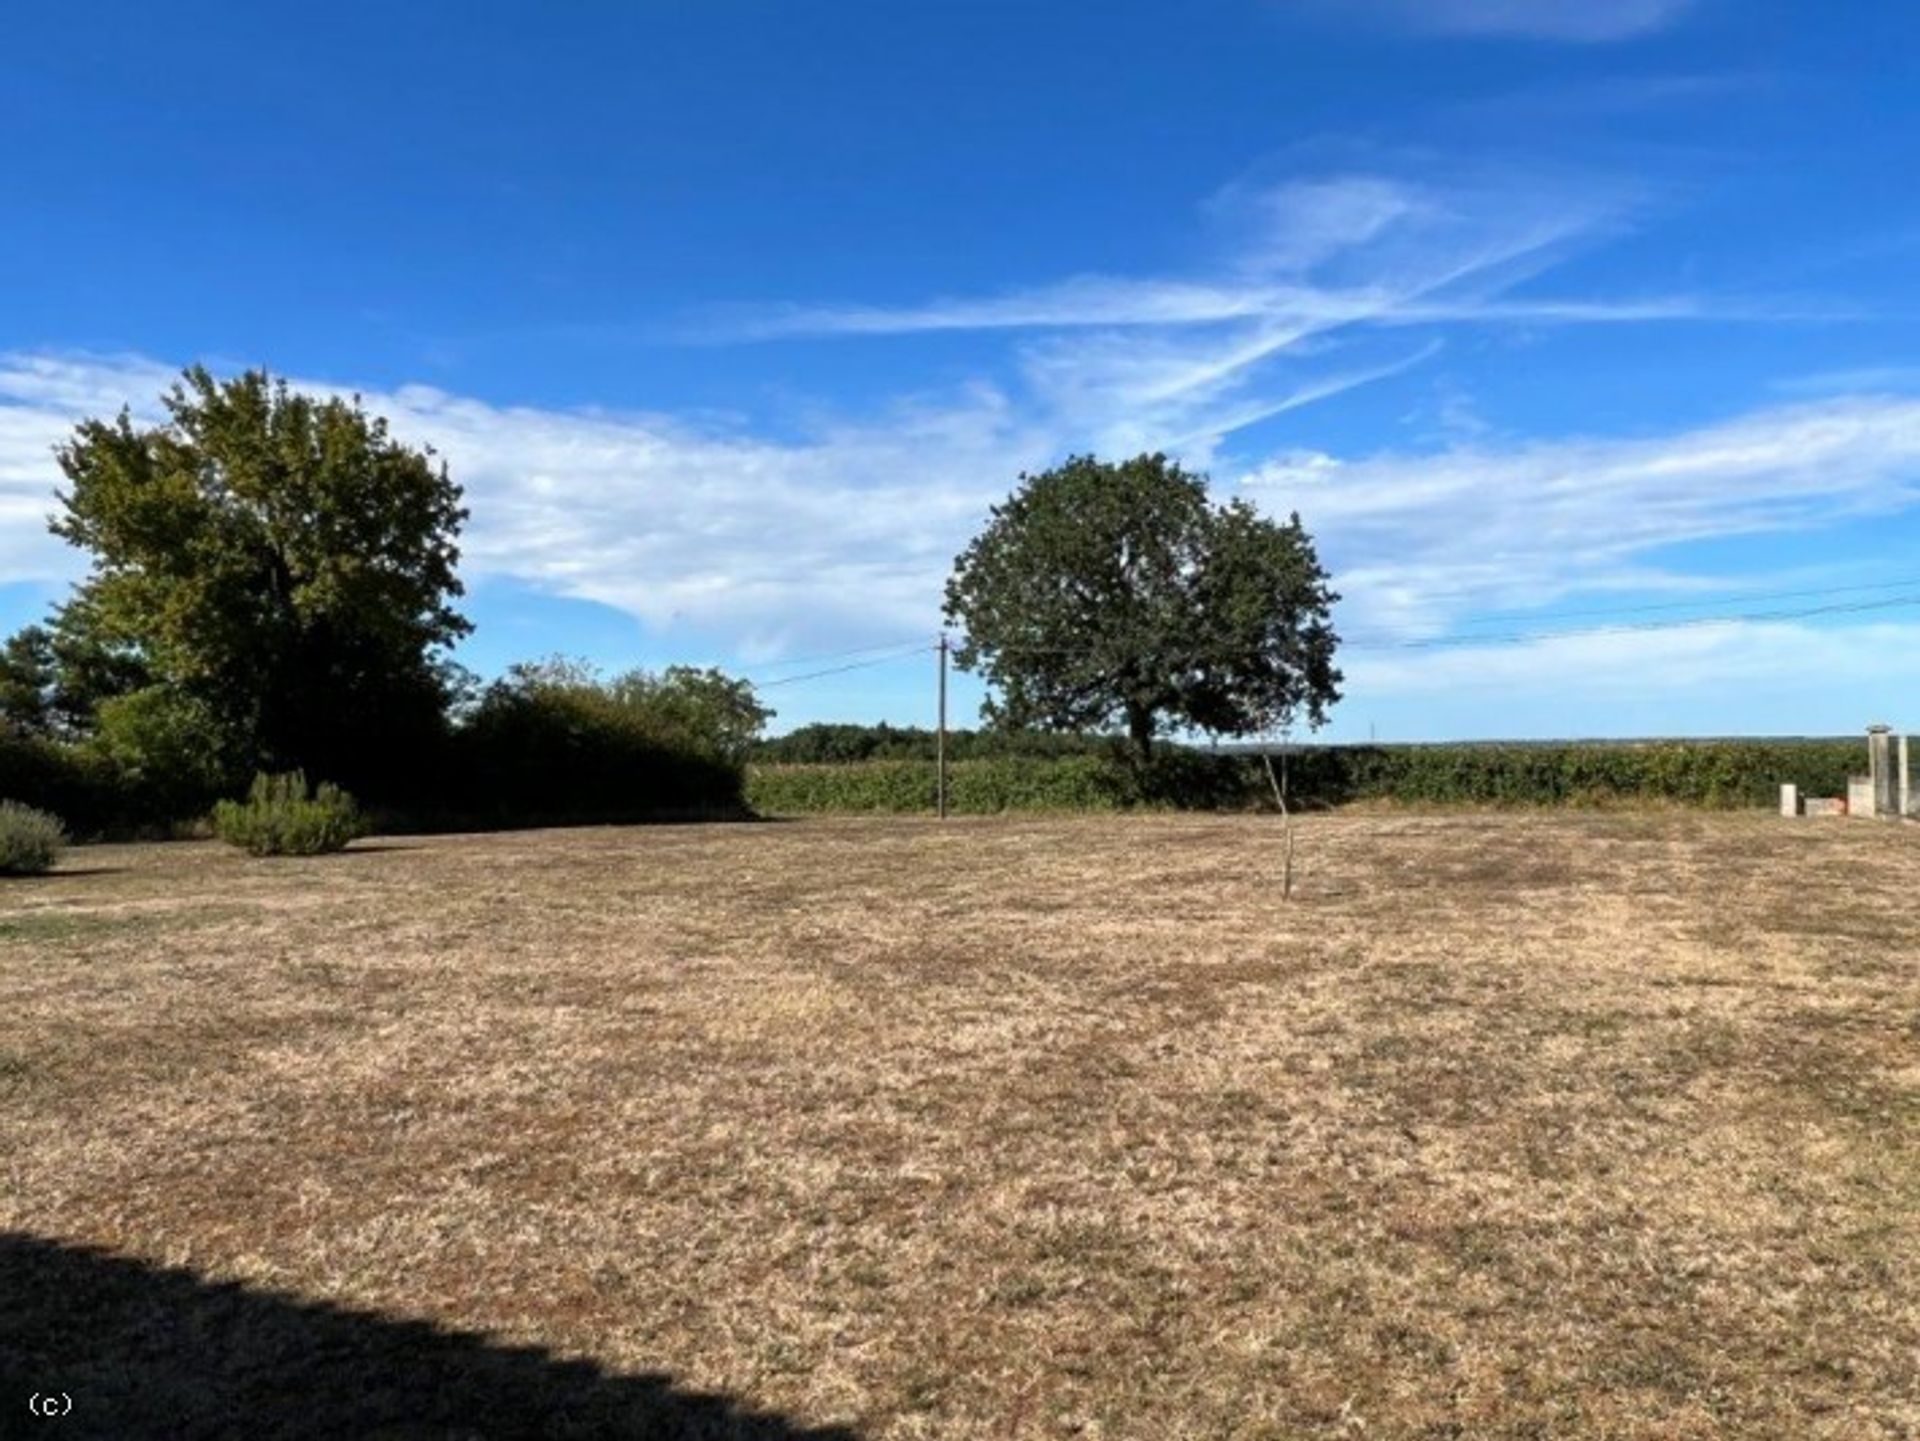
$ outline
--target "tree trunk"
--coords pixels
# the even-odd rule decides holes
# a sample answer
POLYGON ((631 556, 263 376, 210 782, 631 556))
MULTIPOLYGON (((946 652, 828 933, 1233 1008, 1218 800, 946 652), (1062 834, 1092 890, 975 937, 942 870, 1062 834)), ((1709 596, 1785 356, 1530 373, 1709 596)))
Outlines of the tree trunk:
POLYGON ((1152 709, 1133 703, 1129 703, 1126 712, 1129 736, 1136 763, 1144 767, 1151 762, 1154 730, 1152 709))

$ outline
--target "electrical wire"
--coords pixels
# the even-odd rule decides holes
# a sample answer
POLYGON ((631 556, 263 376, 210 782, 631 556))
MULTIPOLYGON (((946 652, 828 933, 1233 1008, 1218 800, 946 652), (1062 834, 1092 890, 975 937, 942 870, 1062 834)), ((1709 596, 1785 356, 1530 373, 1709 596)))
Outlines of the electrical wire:
MULTIPOLYGON (((1620 634, 1642 634, 1719 625, 1803 619, 1826 615, 1852 614, 1920 605, 1920 593, 1884 599, 1785 609, 1723 613, 1677 619, 1546 630, 1533 629, 1491 634, 1475 633, 1397 640, 1346 637, 1339 645, 1342 652, 1455 649, 1533 644, 1542 641, 1620 634)), ((927 641, 911 641, 791 659, 777 664, 785 666, 860 656, 849 663, 754 682, 755 689, 771 689, 890 664, 933 648, 927 641)), ((1749 593, 1739 599, 1781 599, 1867 592, 1905 585, 1920 585, 1920 576, 1903 580, 1797 590, 1749 593)), ((998 647, 1001 654, 1083 656, 1099 653, 1090 647, 998 647)), ((1706 602, 1678 602, 1567 614, 1635 614, 1689 608, 1706 602)))
POLYGON ((1394 641, 1367 641, 1343 642, 1342 649, 1361 651, 1452 648, 1529 643, 1546 640, 1614 634, 1636 634, 1718 625, 1808 618, 1821 615, 1858 613, 1920 604, 1920 594, 1880 600, 1792 609, 1722 614, 1676 620, 1487 635, 1472 634, 1394 641))
POLYGON ((933 649, 923 642, 914 642, 910 650, 904 649, 894 654, 767 681, 754 683, 755 690, 764 690, 893 663, 906 658, 910 654, 933 649))
MULTIPOLYGON (((1341 639, 1339 649, 1344 652, 1506 645, 1596 635, 1656 632, 1724 624, 1808 618, 1822 615, 1855 613, 1920 605, 1920 594, 1878 600, 1782 610, 1727 613, 1676 620, 1550 630, 1519 631, 1503 634, 1470 634, 1401 640, 1341 639)), ((1092 648, 1011 646, 996 648, 1001 654, 1078 656, 1096 654, 1092 648)))
MULTIPOLYGON (((1761 600, 1790 599, 1897 589, 1920 585, 1920 576, 1911 576, 1887 581, 1852 585, 1792 590, 1760 591, 1711 598, 1617 607, 1601 607, 1536 615, 1535 619, 1547 621, 1696 609, 1700 607, 1761 600)), ((1524 609, 1491 610, 1455 623, 1459 625, 1480 624, 1527 613, 1524 609)), ((1429 594, 1426 599, 1444 598, 1429 594)))
POLYGON ((877 654, 884 651, 895 652, 908 647, 919 647, 923 642, 905 640, 829 653, 790 657, 777 661, 770 661, 765 666, 749 668, 748 674, 803 665, 814 664, 877 654))

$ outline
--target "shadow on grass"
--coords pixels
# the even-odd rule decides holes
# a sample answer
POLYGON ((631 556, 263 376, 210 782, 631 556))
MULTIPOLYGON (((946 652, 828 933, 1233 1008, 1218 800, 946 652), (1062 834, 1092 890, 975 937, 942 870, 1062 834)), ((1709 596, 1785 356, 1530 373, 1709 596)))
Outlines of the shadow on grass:
POLYGON ((0 1232, 0 1435, 114 1438, 119 1441, 225 1437, 303 1441, 345 1437, 414 1441, 478 1441, 482 1438, 684 1438, 690 1441, 858 1441, 845 1427, 808 1428, 712 1395, 679 1389, 663 1374, 612 1374, 590 1362, 559 1359, 539 1349, 501 1346, 481 1336, 204 1279, 187 1270, 167 1268, 15 1232, 0 1232), (71 1397, 71 1412, 58 1419, 34 1419, 28 1404, 35 1394, 71 1397))

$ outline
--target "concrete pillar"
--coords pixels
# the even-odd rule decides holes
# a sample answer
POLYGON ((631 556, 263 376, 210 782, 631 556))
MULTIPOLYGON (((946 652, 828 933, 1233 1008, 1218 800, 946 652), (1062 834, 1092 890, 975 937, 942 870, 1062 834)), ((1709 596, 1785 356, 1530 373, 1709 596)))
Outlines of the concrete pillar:
POLYGON ((1797 817, 1799 813, 1798 786, 1784 782, 1780 787, 1780 815, 1788 818, 1797 817))
POLYGON ((1917 798, 1912 789, 1909 762, 1909 738, 1903 734, 1898 740, 1898 768, 1899 814, 1903 817, 1914 816, 1917 798))
POLYGON ((1890 727, 1882 723, 1868 727, 1869 772, 1872 785, 1871 814, 1881 817, 1891 817, 1899 814, 1892 750, 1892 739, 1890 727))

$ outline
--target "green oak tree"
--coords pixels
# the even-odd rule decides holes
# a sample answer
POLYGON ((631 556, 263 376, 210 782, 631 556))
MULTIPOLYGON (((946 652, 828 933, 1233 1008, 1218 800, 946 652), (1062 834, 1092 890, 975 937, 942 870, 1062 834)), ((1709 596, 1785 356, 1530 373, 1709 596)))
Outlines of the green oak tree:
POLYGON ((1330 608, 1337 599, 1297 514, 1280 524, 1243 501, 1214 505, 1205 478, 1156 453, 1116 463, 1079 455, 1041 474, 1026 475, 956 562, 946 590, 945 616, 964 632, 955 661, 984 675, 992 690, 985 714, 997 726, 1078 731, 1120 726, 1139 762, 1150 760, 1154 739, 1170 729, 1198 729, 1225 735, 1259 734, 1303 721, 1317 727, 1340 695, 1330 608))
POLYGON ((237 768, 303 769, 314 776, 376 785, 403 770, 413 749, 442 726, 455 675, 444 649, 471 629, 451 603, 462 591, 456 572, 462 493, 432 451, 403 446, 354 399, 308 397, 257 370, 224 381, 195 366, 163 398, 168 419, 156 426, 138 426, 128 414, 82 422, 56 455, 66 480, 52 530, 92 555, 92 570, 54 620, 54 652, 66 649, 96 711, 112 695, 157 689, 170 699, 137 702, 141 716, 204 716, 208 747, 222 749, 237 768))

